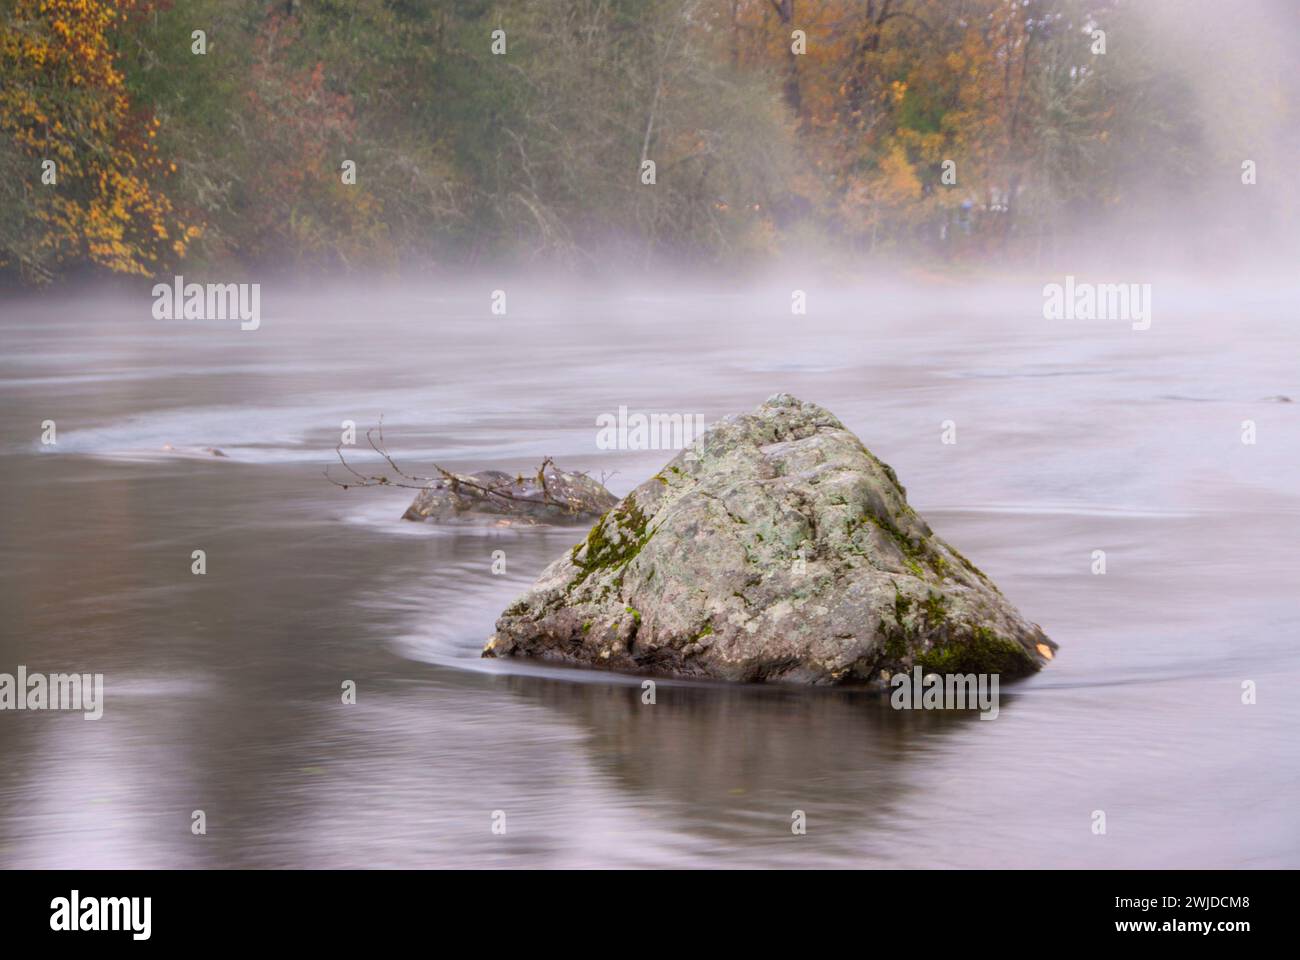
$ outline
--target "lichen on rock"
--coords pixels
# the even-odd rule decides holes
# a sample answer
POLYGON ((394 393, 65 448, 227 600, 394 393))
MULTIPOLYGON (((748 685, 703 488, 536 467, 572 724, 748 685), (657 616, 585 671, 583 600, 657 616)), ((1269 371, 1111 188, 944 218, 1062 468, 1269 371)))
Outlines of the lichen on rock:
POLYGON ((935 534, 909 504, 895 474, 824 408, 779 393, 751 413, 725 418, 600 518, 585 539, 548 566, 531 589, 500 616, 484 657, 526 656, 645 673, 742 681, 779 681, 822 684, 867 681, 917 665, 936 672, 995 672, 1009 678, 1037 671, 1056 648, 1038 626, 1025 620, 983 572, 935 534))

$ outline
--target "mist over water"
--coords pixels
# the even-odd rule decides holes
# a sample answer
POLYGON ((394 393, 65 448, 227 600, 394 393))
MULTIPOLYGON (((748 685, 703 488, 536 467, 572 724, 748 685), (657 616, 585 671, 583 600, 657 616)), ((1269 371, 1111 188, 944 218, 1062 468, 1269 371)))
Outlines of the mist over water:
MULTIPOLYGON (((1300 614, 1293 574, 1300 566, 1300 380, 1295 285, 1179 275, 1091 278, 1153 281, 1153 325, 1137 332, 1124 320, 1044 321, 1042 285, 1062 276, 1019 282, 810 286, 808 315, 791 316, 789 284, 688 286, 670 279, 631 288, 508 281, 508 314, 489 314, 486 283, 263 285, 261 329, 241 333, 237 321, 152 320, 145 295, 75 293, 0 306, 0 554, 0 670, 103 672, 104 719, 45 712, 0 715, 0 864, 8 867, 387 866, 1298 866, 1300 614), (430 527, 399 520, 414 490, 341 489, 324 479, 344 420, 383 425, 388 448, 403 468, 530 472, 545 455, 626 493, 670 460, 671 452, 598 450, 595 416, 620 409, 718 419, 784 391, 827 407, 898 473, 913 506, 1061 646, 1057 658, 1037 677, 1003 689, 1000 717, 899 711, 866 691, 737 687, 660 680, 656 705, 641 704, 640 678, 477 658, 498 614, 584 529, 430 527), (191 836, 190 814, 205 810, 209 835, 191 836), (790 835, 794 809, 807 811, 808 835, 790 835), (192 550, 207 551, 207 575, 190 574, 192 550), (339 704, 342 681, 357 682, 357 705, 339 704), (508 814, 508 835, 490 833, 492 810, 508 814), (44 420, 57 422, 58 445, 39 443, 44 420), (1106 810, 1108 835, 1090 832, 1092 811, 1106 810), (506 551, 507 574, 491 575, 492 551, 506 551), (1241 704, 1242 681, 1257 683, 1258 704, 1241 704), (1107 574, 1090 573, 1095 549, 1107 551, 1107 574), (1242 443, 1242 421, 1255 421, 1258 442, 1242 443), (958 442, 941 444, 941 424, 952 420, 958 442)), ((380 469, 361 441, 353 462, 380 469)))

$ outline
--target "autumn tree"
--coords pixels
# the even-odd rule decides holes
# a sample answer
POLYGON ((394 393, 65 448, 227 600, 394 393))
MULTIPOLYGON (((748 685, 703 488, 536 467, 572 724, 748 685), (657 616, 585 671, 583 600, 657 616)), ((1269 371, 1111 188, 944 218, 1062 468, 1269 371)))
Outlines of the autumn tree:
POLYGON ((160 121, 133 107, 124 89, 122 72, 116 66, 112 36, 132 14, 133 3, 96 0, 15 0, 5 6, 0 23, 0 139, 0 164, 4 181, 0 264, 30 281, 43 282, 82 263, 119 273, 151 275, 182 255, 200 228, 181 221, 160 185, 175 166, 160 157, 154 143, 160 121))

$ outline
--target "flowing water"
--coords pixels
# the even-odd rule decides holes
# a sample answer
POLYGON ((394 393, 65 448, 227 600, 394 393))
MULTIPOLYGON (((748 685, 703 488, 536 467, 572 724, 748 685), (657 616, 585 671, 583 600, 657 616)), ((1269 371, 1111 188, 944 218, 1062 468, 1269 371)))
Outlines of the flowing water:
POLYGON ((153 320, 148 296, 90 295, 0 303, 0 671, 104 673, 105 714, 0 710, 0 865, 11 867, 851 866, 1300 866, 1300 589, 1300 402, 1300 342, 1292 296, 1194 288, 1174 281, 1158 286, 1152 329, 1137 332, 1121 321, 1044 321, 1040 284, 908 292, 898 285, 810 295, 809 316, 790 316, 788 289, 712 294, 666 286, 652 295, 512 287, 507 317, 489 315, 486 288, 262 290, 262 328, 245 333, 235 321, 153 320), (1061 646, 1041 675, 1002 690, 1000 714, 899 712, 867 692, 659 682, 655 705, 642 704, 640 678, 477 658, 496 616, 581 529, 436 527, 399 520, 412 490, 337 488, 323 477, 346 419, 359 424, 364 465, 364 428, 383 417, 387 445, 403 466, 528 471, 544 456, 600 476, 621 496, 656 471, 672 453, 597 449, 595 416, 619 410, 720 416, 749 409, 780 390, 823 404, 896 470, 914 506, 1061 646), (791 833, 792 810, 806 811, 807 835, 791 833), (43 421, 55 421, 57 444, 41 443, 43 421), (205 811, 207 835, 191 832, 193 811, 205 811), (356 682, 357 703, 340 702, 345 680, 356 682), (192 574, 192 551, 202 549, 207 573, 192 574), (1106 551, 1106 574, 1093 574, 1094 550, 1106 551), (494 811, 505 811, 506 834, 492 833, 494 811), (1243 443, 1243 420, 1254 421, 1257 443, 1243 443), (943 422, 954 421, 957 443, 942 443, 943 422), (1243 704, 1243 682, 1254 681, 1257 703, 1243 704))

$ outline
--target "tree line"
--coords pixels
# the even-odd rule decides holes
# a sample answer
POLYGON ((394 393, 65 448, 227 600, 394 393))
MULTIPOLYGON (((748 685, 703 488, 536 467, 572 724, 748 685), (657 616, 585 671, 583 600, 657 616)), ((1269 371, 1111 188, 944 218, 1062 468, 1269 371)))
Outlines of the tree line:
POLYGON ((808 251, 853 258, 894 257, 951 265, 1052 258, 1094 238, 1144 238, 1153 222, 1216 225, 1207 247, 1253 235, 1278 206, 1241 195, 1243 163, 1266 159, 1280 126, 1296 129, 1294 91, 1284 83, 1242 97, 1242 71, 1268 69, 1242 55, 1260 36, 1214 42, 1224 4, 1199 0, 550 0, 1 0, 0 16, 0 269, 8 282, 41 283, 86 273, 162 274, 182 263, 338 272, 518 260, 588 266, 618 263, 748 264, 808 251))

